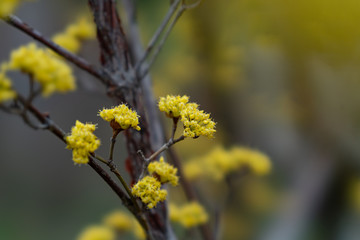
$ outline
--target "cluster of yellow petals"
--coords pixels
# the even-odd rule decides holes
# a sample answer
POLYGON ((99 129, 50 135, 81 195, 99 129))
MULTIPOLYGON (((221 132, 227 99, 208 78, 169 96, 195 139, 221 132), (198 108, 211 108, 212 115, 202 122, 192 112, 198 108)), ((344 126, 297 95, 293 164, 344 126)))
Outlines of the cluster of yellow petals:
POLYGON ((145 239, 146 237, 146 233, 138 222, 134 217, 127 214, 119 210, 116 210, 104 217, 104 225, 118 232, 119 232, 123 233, 132 231, 137 238, 140 239, 145 239))
POLYGON ((1 0, 0 3, 0 18, 6 17, 7 16, 11 14, 18 5, 20 1, 18 0, 1 0))
POLYGON ((8 79, 4 72, 0 72, 0 104, 3 102, 13 99, 16 97, 16 93, 12 88, 12 84, 9 78, 8 79))
POLYGON ((93 133, 96 127, 94 124, 84 124, 77 120, 74 127, 72 127, 71 133, 72 134, 66 137, 67 147, 69 149, 73 149, 73 162, 80 164, 84 164, 88 163, 88 155, 96 150, 100 146, 100 142, 97 138, 93 133))
POLYGON ((84 40, 88 39, 92 39, 94 38, 96 34, 95 32, 95 28, 94 24, 85 17, 81 17, 74 23, 68 26, 64 32, 57 34, 52 38, 54 42, 70 51, 71 52, 75 53, 79 51, 81 45, 81 41, 84 40))
POLYGON ((171 203, 169 205, 170 219, 171 221, 180 223, 183 227, 189 228, 206 223, 207 222, 209 218, 207 213, 205 210, 199 203, 195 202, 192 202, 180 207, 175 205, 171 203))
POLYGON ((10 61, 8 64, 9 69, 14 70, 20 70, 31 75, 42 87, 42 93, 44 96, 48 96, 55 92, 62 92, 62 93, 76 89, 75 80, 72 73, 71 68, 61 59, 54 56, 47 51, 43 49, 37 47, 33 42, 25 46, 22 46, 18 49, 14 50, 11 54, 10 61))
POLYGON ((157 204, 158 202, 166 200, 167 192, 168 191, 161 189, 161 183, 155 178, 151 176, 145 176, 145 177, 138 181, 132 188, 132 194, 137 197, 140 197, 141 201, 146 204, 149 209, 154 208, 157 204))
POLYGON ((153 162, 148 165, 148 170, 150 174, 156 173, 155 174, 160 178, 160 182, 163 183, 168 183, 168 182, 174 186, 177 186, 178 184, 179 179, 177 175, 177 168, 175 168, 171 165, 165 162, 163 157, 161 157, 159 161, 157 161, 153 162))
POLYGON ((87 228, 78 236, 77 240, 114 240, 116 239, 116 235, 114 231, 110 228, 105 226, 91 226, 87 228))
POLYGON ((195 138, 201 136, 206 136, 211 139, 216 131, 215 128, 215 122, 210 118, 210 114, 205 113, 203 110, 199 110, 197 104, 193 103, 189 103, 182 112, 181 115, 181 120, 184 126, 184 136, 187 137, 195 138))
POLYGON ((184 128, 184 132, 183 133, 185 137, 196 138, 200 136, 206 136, 212 138, 215 132, 215 122, 210 118, 210 114, 205 113, 203 110, 198 109, 199 105, 195 103, 189 103, 189 97, 185 95, 181 97, 182 96, 178 96, 168 95, 165 97, 161 97, 158 106, 159 106, 159 110, 164 112, 168 117, 175 118, 179 118, 183 124, 184 128))
MULTIPOLYGON (((139 124, 139 117, 136 112, 130 109, 124 104, 120 104, 120 105, 110 109, 104 109, 100 111, 98 115, 106 121, 110 122, 114 121, 120 126, 117 126, 119 129, 123 129, 123 130, 127 129, 131 127, 137 130, 138 130, 142 129, 138 126, 139 124)), ((113 129, 116 126, 112 125, 113 129)))
POLYGON ((115 211, 111 213, 104 218, 104 223, 105 225, 114 229, 118 231, 127 231, 133 228, 132 224, 133 218, 121 211, 115 211))
POLYGON ((269 158, 264 154, 256 150, 244 147, 234 147, 230 150, 226 150, 222 147, 218 146, 206 155, 202 157, 191 160, 185 164, 184 169, 187 177, 192 180, 203 176, 208 177, 214 180, 219 181, 223 179, 227 175, 231 173, 239 170, 243 168, 248 168, 253 173, 260 176, 264 175, 270 172, 271 168, 271 162, 269 158))
POLYGON ((189 100, 189 97, 185 95, 181 97, 181 96, 178 95, 178 96, 167 95, 166 97, 161 97, 159 102, 158 105, 160 111, 165 112, 166 115, 171 118, 179 118, 181 114, 181 112, 185 107, 189 100))

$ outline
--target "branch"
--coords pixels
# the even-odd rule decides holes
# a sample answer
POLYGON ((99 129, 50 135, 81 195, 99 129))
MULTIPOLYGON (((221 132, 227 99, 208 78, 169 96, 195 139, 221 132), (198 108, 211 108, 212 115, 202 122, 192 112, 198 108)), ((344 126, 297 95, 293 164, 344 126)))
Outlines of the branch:
POLYGON ((9 24, 20 30, 51 49, 63 57, 77 66, 95 77, 107 86, 111 86, 115 84, 112 79, 103 71, 88 63, 87 61, 63 48, 52 41, 43 36, 40 32, 36 30, 32 27, 25 23, 20 19, 17 16, 11 15, 4 20, 9 24))
POLYGON ((168 11, 160 26, 158 28, 151 39, 142 58, 138 61, 135 67, 136 72, 139 72, 140 69, 142 64, 143 64, 151 52, 156 43, 159 39, 165 28, 168 24, 172 16, 173 16, 181 1, 182 0, 177 0, 173 2, 168 11))

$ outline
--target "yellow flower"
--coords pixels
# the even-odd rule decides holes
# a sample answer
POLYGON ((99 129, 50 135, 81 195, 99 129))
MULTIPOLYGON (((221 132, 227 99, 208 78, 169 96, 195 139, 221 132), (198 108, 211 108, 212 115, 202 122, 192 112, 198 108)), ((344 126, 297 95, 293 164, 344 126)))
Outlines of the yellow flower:
POLYGON ((84 164, 88 163, 88 155, 96 150, 100 146, 100 142, 97 138, 93 133, 96 128, 94 124, 84 124, 79 121, 76 121, 76 125, 72 128, 71 135, 66 137, 67 147, 69 149, 73 149, 73 162, 80 164, 84 164))
POLYGON ((106 216, 104 220, 105 225, 110 227, 119 231, 127 231, 132 229, 133 225, 133 218, 126 214, 120 211, 116 211, 106 216))
POLYGON ((11 83, 10 79, 5 75, 5 73, 0 72, 0 103, 4 102, 8 100, 14 99, 16 97, 16 93, 13 89, 12 91, 11 83))
POLYGON ((204 156, 190 160, 185 164, 184 169, 186 176, 191 180, 205 176, 216 181, 223 180, 225 176, 233 172, 238 171, 246 168, 256 175, 262 176, 270 172, 271 168, 271 162, 269 158, 264 154, 258 151, 243 147, 234 147, 230 150, 225 150, 222 146, 218 146, 204 156))
POLYGON ((165 97, 161 97, 160 100, 158 104, 160 111, 165 112, 168 117, 173 118, 179 118, 181 114, 181 111, 186 107, 184 106, 188 103, 189 97, 185 95, 181 97, 179 96, 177 96, 167 95, 165 99, 165 97))
POLYGON ((66 33, 66 32, 64 33, 60 33, 55 35, 52 39, 55 43, 66 49, 71 52, 75 53, 79 51, 80 47, 80 41, 73 36, 66 33))
POLYGON ((146 234, 144 230, 135 218, 133 221, 133 233, 137 238, 142 240, 145 239, 146 239, 146 234))
POLYGON ((17 6, 19 4, 19 0, 1 0, 0 3, 0 18, 2 18, 6 16, 11 14, 17 6))
POLYGON ((9 68, 13 70, 20 70, 32 76, 41 85, 42 89, 42 93, 44 96, 48 96, 55 92, 65 92, 70 91, 75 89, 75 81, 72 72, 71 68, 61 59, 55 57, 48 52, 38 47, 32 43, 15 50, 11 53, 9 68))
POLYGON ((115 240, 115 235, 114 231, 107 227, 103 226, 90 226, 83 231, 77 239, 78 240, 115 240))
POLYGON ((196 202, 192 202, 180 207, 179 207, 173 204, 169 205, 170 216, 170 220, 174 222, 178 222, 182 225, 187 228, 189 228, 206 223, 208 220, 208 215, 204 208, 198 203, 196 202))
POLYGON ((120 104, 119 106, 109 109, 104 109, 100 111, 98 115, 106 121, 111 122, 116 122, 119 126, 112 124, 113 129, 114 128, 123 129, 127 129, 131 127, 137 130, 138 130, 142 129, 138 126, 139 122, 138 117, 139 119, 139 117, 136 112, 130 109, 124 104, 120 104))
POLYGON ((271 162, 268 156, 256 150, 253 150, 249 148, 241 147, 235 147, 231 150, 231 154, 237 163, 241 166, 248 166, 253 173, 260 176, 268 174, 271 170, 271 162))
POLYGON ((93 23, 87 20, 87 18, 83 17, 82 17, 75 23, 68 26, 64 32, 57 34, 52 38, 54 42, 70 51, 75 53, 79 51, 81 45, 81 41, 87 39, 91 39, 95 37, 95 27, 93 23))
POLYGON ((147 204, 147 207, 151 209, 152 208, 156 206, 158 202, 166 200, 167 192, 166 190, 159 189, 161 188, 161 184, 158 180, 153 177, 149 176, 146 176, 135 184, 132 188, 132 194, 135 196, 140 197, 143 203, 147 204))
POLYGON ((198 109, 198 105, 194 103, 188 103, 190 104, 186 104, 186 106, 181 112, 181 121, 183 122, 184 128, 184 136, 194 138, 198 137, 202 135, 207 137, 212 138, 214 133, 216 132, 215 127, 215 122, 210 118, 210 114, 204 113, 204 111, 198 109))
POLYGON ((178 181, 179 179, 177 175, 177 168, 175 168, 169 164, 165 162, 163 156, 162 158, 161 156, 160 161, 157 161, 153 162, 148 165, 148 170, 150 174, 156 173, 160 178, 160 182, 162 183, 166 183, 169 182, 174 186, 178 185, 178 181))

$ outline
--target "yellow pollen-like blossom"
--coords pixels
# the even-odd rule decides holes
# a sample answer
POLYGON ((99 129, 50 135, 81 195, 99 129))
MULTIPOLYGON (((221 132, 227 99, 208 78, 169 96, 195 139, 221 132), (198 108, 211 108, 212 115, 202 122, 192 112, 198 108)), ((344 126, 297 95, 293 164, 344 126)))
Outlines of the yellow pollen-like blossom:
POLYGON ((112 127, 125 130, 131 127, 137 130, 138 130, 142 129, 138 126, 139 122, 138 117, 139 119, 139 117, 136 112, 130 109, 124 104, 120 104, 119 106, 109 109, 104 109, 100 111, 98 115, 106 121, 110 122, 114 122, 115 121, 118 125, 117 127, 116 124, 112 124, 112 127))
POLYGON ((91 226, 87 228, 78 236, 77 240, 115 240, 116 236, 115 237, 115 233, 111 228, 104 226, 91 226))
POLYGON ((136 238, 141 240, 146 239, 146 234, 144 230, 137 220, 135 218, 133 221, 133 234, 134 234, 136 238))
POLYGON ((57 34, 52 38, 54 42, 70 51, 75 53, 79 51, 81 45, 81 41, 87 39, 91 39, 95 37, 95 28, 94 24, 90 21, 87 20, 87 18, 83 17, 73 24, 69 25, 64 32, 57 34))
POLYGON ((185 107, 189 100, 189 97, 185 95, 181 97, 182 96, 177 96, 167 95, 165 99, 165 97, 161 97, 159 103, 158 102, 159 109, 160 111, 165 112, 166 115, 171 118, 179 118, 181 114, 181 112, 185 107))
POLYGON ((30 75, 41 85, 42 89, 42 93, 44 96, 48 96, 55 92, 62 92, 62 93, 76 89, 75 88, 75 80, 73 76, 71 68, 68 66, 66 62, 61 59, 57 58, 49 53, 49 52, 37 47, 33 42, 25 46, 22 46, 18 49, 14 50, 11 54, 9 65, 10 70, 20 70, 30 75))
POLYGON ((104 222, 105 225, 110 227, 118 231, 128 231, 132 229, 133 225, 133 218, 126 214, 120 211, 115 211, 105 217, 104 222))
POLYGON ((147 204, 147 207, 151 209, 152 208, 156 206, 158 202, 163 201, 165 200, 167 195, 167 191, 161 189, 161 184, 156 178, 149 176, 145 176, 145 177, 136 183, 132 188, 132 194, 135 196, 140 197, 143 203, 147 204))
POLYGON ((16 97, 16 92, 12 89, 11 84, 12 86, 10 79, 2 72, 0 72, 0 103, 13 99, 16 97))
POLYGON ((187 137, 195 138, 201 136, 201 135, 206 136, 209 138, 212 138, 214 133, 216 132, 215 127, 215 122, 210 118, 210 114, 208 114, 203 111, 198 109, 198 105, 194 103, 188 103, 185 108, 181 111, 181 120, 184 126, 184 136, 187 137))
POLYGON ((0 3, 0 18, 6 17, 6 16, 11 14, 15 9, 18 5, 19 4, 19 0, 1 0, 0 3))
POLYGON ((209 219, 208 215, 206 211, 199 203, 195 202, 192 202, 180 207, 170 203, 169 206, 169 210, 170 220, 174 222, 178 222, 182 225, 187 228, 189 228, 206 223, 209 219))
POLYGON ((163 157, 161 157, 159 161, 157 161, 153 162, 148 165, 148 170, 150 174, 151 174, 155 173, 158 177, 159 176, 161 184, 162 183, 166 183, 168 182, 174 186, 176 186, 178 185, 178 181, 179 179, 177 175, 177 168, 175 168, 169 164, 165 162, 163 157))
POLYGON ((271 162, 269 158, 264 154, 258 151, 243 147, 234 147, 230 150, 226 150, 222 147, 218 146, 204 156, 189 161, 185 164, 184 169, 186 176, 191 180, 202 177, 208 177, 213 180, 218 181, 223 180, 225 176, 239 170, 247 168, 253 173, 259 176, 265 175, 270 172, 271 168, 271 162))
POLYGON ((72 134, 66 137, 67 147, 69 149, 73 149, 73 162, 80 164, 84 164, 88 163, 88 155, 96 150, 100 146, 100 142, 97 138, 93 133, 96 127, 94 124, 84 124, 77 120, 74 127, 72 127, 71 133, 72 134))

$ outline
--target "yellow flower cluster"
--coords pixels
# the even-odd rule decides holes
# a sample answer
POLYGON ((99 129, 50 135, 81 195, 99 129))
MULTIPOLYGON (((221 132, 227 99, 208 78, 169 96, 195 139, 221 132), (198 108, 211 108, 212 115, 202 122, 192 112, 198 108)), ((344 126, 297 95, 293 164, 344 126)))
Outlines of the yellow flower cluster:
POLYGON ((165 112, 168 117, 175 118, 179 118, 182 122, 184 127, 184 131, 183 133, 185 137, 189 137, 194 138, 198 137, 202 135, 207 137, 212 138, 214 133, 216 132, 215 127, 215 122, 210 118, 210 114, 205 113, 203 110, 198 110, 198 104, 194 103, 188 103, 190 97, 186 96, 175 96, 169 95, 166 97, 161 97, 158 105, 160 110, 161 111, 165 112))
POLYGON ((115 211, 105 217, 104 222, 105 225, 117 230, 118 231, 127 231, 131 229, 132 229, 132 220, 133 220, 130 216, 126 214, 121 211, 115 211))
POLYGON ((170 219, 171 221, 180 223, 182 225, 187 228, 189 228, 206 223, 207 222, 209 218, 207 213, 205 210, 199 203, 195 202, 190 203, 180 207, 170 203, 169 205, 170 219))
POLYGON ((14 50, 11 54, 9 65, 9 68, 13 70, 20 70, 33 76, 36 81, 38 81, 42 88, 42 93, 44 96, 48 96, 55 92, 65 92, 70 91, 75 89, 75 80, 73 76, 71 68, 62 60, 53 56, 49 52, 37 47, 33 42, 25 46, 22 46, 18 49, 14 50))
POLYGON ((135 218, 119 210, 118 210, 111 213, 104 218, 104 224, 114 230, 120 232, 127 232, 132 231, 137 238, 140 239, 144 239, 146 238, 146 234, 144 230, 143 230, 141 226, 135 218))
POLYGON ((14 99, 16 96, 16 92, 13 90, 12 89, 11 84, 12 86, 10 79, 7 78, 5 74, 6 73, 0 72, 0 104, 8 100, 14 99))
POLYGON ((94 24, 84 17, 80 18, 79 18, 77 22, 73 24, 69 25, 63 33, 56 34, 53 38, 54 42, 70 51, 75 53, 79 51, 81 44, 81 40, 90 39, 94 38, 96 34, 95 33, 95 28, 94 24))
POLYGON ((243 168, 248 168, 255 174, 260 176, 268 173, 271 169, 271 163, 269 158, 261 152, 247 148, 243 147, 233 147, 230 151, 226 150, 222 147, 218 146, 213 150, 203 157, 191 160, 185 164, 184 169, 187 177, 192 180, 199 177, 204 176, 208 177, 217 181, 221 180, 228 174, 239 170, 243 168))
POLYGON ((147 207, 151 209, 152 208, 156 206, 158 202, 163 201, 165 200, 167 195, 167 191, 161 189, 161 184, 156 178, 149 176, 145 176, 145 177, 138 181, 132 188, 132 194, 135 196, 140 197, 143 203, 147 204, 147 207))
POLYGON ((194 103, 186 104, 186 108, 182 111, 182 115, 181 120, 183 122, 184 128, 184 136, 186 137, 190 137, 195 138, 201 136, 201 135, 206 136, 209 138, 212 138, 214 133, 216 132, 215 127, 215 122, 211 120, 210 115, 201 110, 198 109, 198 105, 194 103))
POLYGON ((97 138, 93 133, 96 127, 94 124, 84 124, 79 121, 75 121, 77 122, 73 128, 72 126, 71 135, 67 136, 66 139, 68 149, 73 149, 73 162, 80 164, 84 164, 88 163, 88 155, 96 150, 100 146, 100 142, 97 138))
POLYGON ((139 119, 139 117, 136 112, 130 109, 124 104, 120 104, 119 106, 109 109, 104 109, 100 111, 98 115, 106 121, 113 123, 118 123, 116 124, 112 124, 113 129, 123 129, 123 130, 127 129, 131 127, 137 130, 138 130, 142 129, 138 126, 139 122, 138 117, 139 119))
POLYGON ((163 157, 161 157, 159 161, 157 161, 153 162, 148 165, 148 170, 150 174, 151 174, 155 173, 158 177, 159 176, 161 184, 162 183, 166 183, 168 182, 174 186, 176 186, 178 185, 178 181, 179 179, 177 175, 177 168, 175 168, 169 164, 165 162, 163 157))
POLYGON ((0 3, 0 18, 6 17, 6 16, 11 14, 17 6, 19 4, 19 0, 1 0, 0 3))
POLYGON ((105 226, 91 226, 87 228, 78 236, 77 240, 115 240, 116 238, 115 233, 112 229, 105 226))
POLYGON ((181 97, 182 96, 177 96, 167 95, 165 99, 165 97, 161 97, 159 103, 158 102, 159 109, 160 111, 165 112, 166 115, 171 118, 179 118, 181 114, 181 112, 185 107, 189 100, 189 97, 185 95, 181 97))

